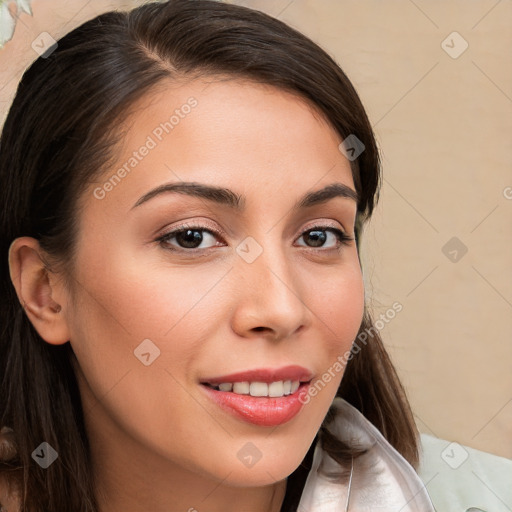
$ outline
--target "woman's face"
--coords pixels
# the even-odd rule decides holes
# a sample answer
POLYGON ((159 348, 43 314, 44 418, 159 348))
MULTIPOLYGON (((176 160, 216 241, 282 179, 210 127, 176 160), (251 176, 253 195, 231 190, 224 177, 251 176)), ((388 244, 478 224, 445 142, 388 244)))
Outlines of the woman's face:
POLYGON ((98 455, 106 465, 140 464, 140 471, 158 461, 159 467, 219 480, 234 486, 262 486, 284 479, 300 464, 326 415, 342 377, 337 358, 350 349, 363 317, 364 290, 355 241, 338 241, 338 229, 353 238, 356 209, 355 199, 341 195, 303 205, 303 197, 337 183, 354 190, 349 162, 339 150, 340 137, 299 98, 271 87, 234 80, 173 85, 141 101, 130 120, 117 162, 82 197, 73 294, 63 311, 79 366, 78 374, 88 432, 98 455), (249 397, 242 393, 279 395, 290 391, 288 381, 320 380, 324 382, 316 396, 307 395, 308 383, 285 397, 249 397), (232 391, 212 390, 203 383, 214 382, 237 383, 232 391), (151 193, 163 185, 179 185, 180 189, 151 193), (201 189, 186 188, 184 183, 200 185, 201 189))

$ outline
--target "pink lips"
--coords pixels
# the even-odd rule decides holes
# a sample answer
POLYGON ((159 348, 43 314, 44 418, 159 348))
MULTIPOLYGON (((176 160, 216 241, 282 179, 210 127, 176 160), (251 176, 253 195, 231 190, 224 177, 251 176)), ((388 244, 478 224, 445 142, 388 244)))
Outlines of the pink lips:
POLYGON ((303 367, 294 365, 276 369, 259 369, 236 373, 218 377, 203 379, 201 387, 208 396, 223 409, 241 419, 259 426, 277 426, 289 421, 299 413, 303 406, 313 374, 303 367), (217 385, 223 383, 246 382, 263 382, 268 383, 288 380, 301 382, 299 388, 292 394, 281 397, 256 397, 213 389, 204 384, 217 385))
POLYGON ((295 381, 308 382, 312 379, 313 374, 305 368, 297 365, 292 365, 277 369, 258 369, 235 373, 223 376, 203 379, 201 382, 215 385, 228 382, 242 382, 246 381, 251 382, 262 382, 269 383, 277 381, 283 381, 288 380, 295 381))

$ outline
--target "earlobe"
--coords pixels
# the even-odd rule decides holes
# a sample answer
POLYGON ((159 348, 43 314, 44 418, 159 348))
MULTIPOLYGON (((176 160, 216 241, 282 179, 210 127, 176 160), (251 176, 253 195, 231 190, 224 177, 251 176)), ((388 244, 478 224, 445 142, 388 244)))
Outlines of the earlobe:
POLYGON ((69 331, 64 313, 58 297, 64 297, 61 285, 52 284, 49 271, 44 263, 40 246, 37 240, 31 237, 21 237, 14 240, 9 249, 9 261, 10 275, 19 300, 32 324, 42 338, 50 344, 63 344, 69 341, 69 331))

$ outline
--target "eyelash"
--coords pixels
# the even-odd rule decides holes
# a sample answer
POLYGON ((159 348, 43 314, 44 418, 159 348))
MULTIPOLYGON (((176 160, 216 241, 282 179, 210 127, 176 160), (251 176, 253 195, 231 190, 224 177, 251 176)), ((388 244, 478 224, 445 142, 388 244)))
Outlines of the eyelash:
MULTIPOLYGON (((184 224, 158 237, 155 241, 159 243, 164 249, 175 252, 193 253, 196 252, 208 251, 215 248, 211 247, 205 249, 191 248, 177 248, 170 245, 168 241, 173 238, 178 234, 187 230, 208 232, 209 233, 220 238, 223 236, 219 231, 205 226, 184 224)), ((310 247, 308 248, 314 251, 324 251, 336 250, 340 252, 343 246, 349 246, 351 242, 355 240, 354 237, 349 236, 343 231, 337 228, 330 226, 320 225, 316 225, 304 231, 299 238, 312 231, 328 231, 334 233, 339 243, 338 247, 325 249, 310 247)))

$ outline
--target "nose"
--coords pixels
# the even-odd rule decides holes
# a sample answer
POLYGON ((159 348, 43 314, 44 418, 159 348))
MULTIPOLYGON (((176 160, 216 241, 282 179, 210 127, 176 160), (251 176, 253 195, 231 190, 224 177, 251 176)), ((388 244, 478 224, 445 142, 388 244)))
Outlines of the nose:
POLYGON ((249 263, 246 259, 239 257, 236 262, 232 277, 234 284, 233 302, 235 306, 232 321, 232 328, 240 336, 249 338, 264 337, 275 341, 291 337, 307 327, 311 323, 312 313, 307 305, 307 284, 301 280, 299 268, 294 268, 293 263, 284 253, 281 247, 275 247, 271 249, 267 246, 255 260, 249 263))

